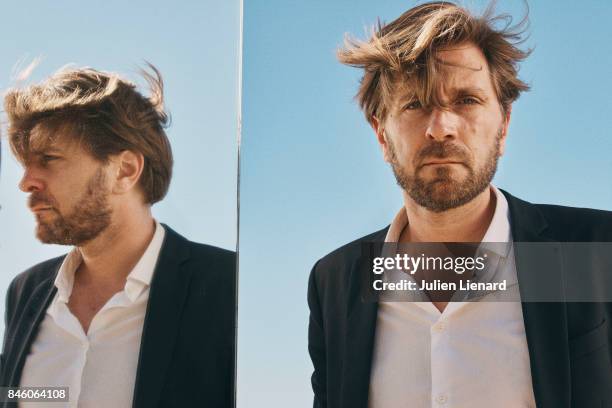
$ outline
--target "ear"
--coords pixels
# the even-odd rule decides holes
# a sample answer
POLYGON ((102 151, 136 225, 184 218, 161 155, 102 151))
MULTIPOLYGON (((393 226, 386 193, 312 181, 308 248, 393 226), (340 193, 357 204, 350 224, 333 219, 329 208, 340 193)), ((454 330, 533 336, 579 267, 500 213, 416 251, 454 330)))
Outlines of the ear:
POLYGON ((504 154, 507 135, 509 127, 511 117, 512 109, 512 105, 510 104, 507 108, 503 119, 502 132, 500 143, 499 155, 501 156, 504 154))
POLYGON ((385 133, 384 127, 379 119, 374 116, 372 116, 370 124, 375 133, 378 142, 381 148, 383 155, 383 159, 387 162, 389 162, 388 144, 385 133))
POLYGON ((115 168, 113 193, 124 194, 134 189, 138 182, 144 167, 144 156, 140 153, 125 150, 118 154, 112 159, 115 168))

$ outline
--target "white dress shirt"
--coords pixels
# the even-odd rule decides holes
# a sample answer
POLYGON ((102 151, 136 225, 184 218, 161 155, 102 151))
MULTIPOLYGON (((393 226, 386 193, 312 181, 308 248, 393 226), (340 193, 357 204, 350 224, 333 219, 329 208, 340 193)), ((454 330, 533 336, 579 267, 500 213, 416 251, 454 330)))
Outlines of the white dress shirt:
MULTIPOLYGON (((37 386, 69 387, 69 403, 45 403, 45 406, 96 408, 102 407, 127 408, 132 406, 134 387, 143 326, 151 281, 165 234, 164 228, 156 222, 155 233, 145 252, 127 277, 123 291, 114 294, 94 317, 86 334, 77 318, 70 311, 67 304, 72 291, 75 272, 82 261, 80 251, 75 247, 63 261, 55 281, 57 292, 49 306, 26 360, 20 383, 20 387, 37 386)), ((41 402, 23 402, 18 405, 25 408, 40 408, 41 402)))
MULTIPOLYGON (((487 302, 486 296, 477 302, 450 302, 441 313, 431 302, 379 302, 370 384, 369 408, 431 407, 474 408, 512 408, 535 407, 529 358, 521 306, 520 302, 487 302)), ((496 197, 496 206, 493 218, 482 242, 512 242, 507 200, 499 190, 491 185, 496 197)), ((403 207, 393 221, 386 237, 385 242, 398 242, 401 232, 409 222, 403 207)), ((517 275, 512 250, 504 254, 507 276, 517 275)))

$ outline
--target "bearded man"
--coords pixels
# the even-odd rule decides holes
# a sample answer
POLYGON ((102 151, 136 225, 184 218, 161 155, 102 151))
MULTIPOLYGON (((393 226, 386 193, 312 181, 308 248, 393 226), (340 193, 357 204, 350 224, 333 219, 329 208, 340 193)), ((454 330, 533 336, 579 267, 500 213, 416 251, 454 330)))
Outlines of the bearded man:
MULTIPOLYGON (((579 407, 612 406, 612 367, 610 359, 610 305, 603 302, 540 302, 535 296, 526 301, 495 302, 491 301, 455 302, 451 299, 427 296, 420 302, 368 301, 364 295, 363 264, 363 244, 368 242, 407 243, 523 243, 612 241, 612 216, 611 212, 527 203, 491 185, 500 156, 504 155, 513 103, 528 86, 517 77, 518 63, 529 55, 516 45, 521 35, 511 27, 495 29, 493 15, 478 17, 449 2, 431 2, 412 8, 391 23, 378 27, 367 41, 350 40, 338 53, 341 63, 364 69, 357 98, 403 193, 403 206, 386 228, 341 247, 318 261, 311 272, 308 293, 310 311, 309 350, 314 367, 312 378, 315 407, 378 408, 415 407, 579 407)), ((529 289, 526 281, 546 271, 524 266, 522 254, 504 250, 495 255, 502 271, 517 278, 523 301, 529 289)), ((549 272, 561 273, 554 265, 564 260, 551 255, 549 272)))
MULTIPOLYGON (((29 206, 36 218, 36 237, 44 243, 74 246, 66 256, 52 259, 28 269, 13 280, 7 293, 6 324, 0 376, 2 387, 66 387, 68 395, 67 407, 176 407, 195 406, 232 407, 234 397, 235 253, 189 241, 153 218, 150 207, 165 197, 171 178, 173 161, 169 141, 164 130, 169 116, 164 112, 162 78, 152 65, 152 73, 143 73, 151 88, 149 98, 142 95, 133 84, 116 75, 87 68, 62 70, 42 83, 27 88, 10 90, 5 98, 10 146, 25 170, 19 188, 29 194, 29 206)), ((20 407, 39 406, 39 402, 17 401, 20 407)), ((17 402, 6 399, 6 406, 14 406, 17 402)))

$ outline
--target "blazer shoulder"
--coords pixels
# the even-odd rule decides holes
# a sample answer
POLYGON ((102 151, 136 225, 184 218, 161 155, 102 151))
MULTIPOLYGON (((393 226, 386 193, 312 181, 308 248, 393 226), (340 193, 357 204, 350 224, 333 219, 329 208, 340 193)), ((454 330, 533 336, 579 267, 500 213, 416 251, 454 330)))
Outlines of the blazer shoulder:
POLYGON ((42 282, 53 278, 61 265, 66 255, 64 255, 47 260, 37 264, 18 274, 12 281, 8 290, 14 291, 16 295, 20 297, 29 293, 42 282))
POLYGON ((218 247, 212 245, 188 241, 188 244, 193 252, 201 256, 212 256, 226 258, 235 258, 236 252, 234 251, 218 247))
POLYGON ((214 266, 227 266, 231 264, 235 264, 236 256, 235 252, 210 245, 193 242, 175 231, 166 224, 162 224, 165 230, 166 234, 161 250, 162 253, 169 251, 173 252, 177 251, 183 253, 188 251, 190 261, 197 263, 205 263, 214 266))
POLYGON ((539 208, 543 213, 549 217, 558 219, 565 218, 573 218, 583 222, 598 223, 603 222, 612 223, 612 211, 588 208, 574 207, 550 204, 532 204, 539 208))
POLYGON ((597 209, 573 207, 551 204, 534 204, 515 197, 502 189, 508 201, 511 211, 511 218, 516 217, 512 222, 522 224, 524 228, 543 228, 547 231, 545 233, 550 239, 567 242, 607 242, 612 241, 612 212, 597 209))
POLYGON ((20 313, 24 307, 31 299, 33 295, 42 284, 46 285, 51 288, 54 277, 62 262, 65 256, 63 256, 47 260, 31 267, 18 275, 12 280, 8 288, 5 300, 5 329, 7 334, 11 329, 11 323, 16 315, 20 313))
POLYGON ((198 243, 190 241, 187 241, 190 249, 190 256, 195 262, 202 263, 225 269, 235 269, 236 265, 236 252, 229 250, 206 244, 198 243))
POLYGON ((311 273, 318 275, 323 274, 328 274, 335 270, 348 268, 354 264, 361 256, 362 252, 362 244, 370 242, 383 242, 389 227, 388 225, 382 229, 354 240, 336 249, 319 259, 315 264, 311 273))
POLYGON ((565 240, 580 242, 585 241, 608 241, 612 240, 612 212, 603 210, 547 204, 534 204, 545 217, 549 226, 556 236, 560 236, 565 238, 565 240))

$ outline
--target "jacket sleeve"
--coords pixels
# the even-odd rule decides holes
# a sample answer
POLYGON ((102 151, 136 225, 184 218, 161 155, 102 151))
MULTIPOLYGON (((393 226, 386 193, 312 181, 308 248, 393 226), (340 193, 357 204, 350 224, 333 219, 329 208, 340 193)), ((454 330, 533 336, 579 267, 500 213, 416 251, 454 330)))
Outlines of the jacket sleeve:
POLYGON ((308 335, 308 349, 314 367, 314 371, 311 378, 311 381, 314 394, 314 399, 313 408, 323 408, 327 407, 327 368, 325 344, 325 336, 323 318, 320 303, 319 293, 316 282, 315 276, 315 272, 317 265, 315 265, 312 270, 310 275, 308 287, 308 303, 310 311, 308 335))
MULTIPOLYGON (((13 314, 14 302, 14 286, 15 280, 13 280, 9 286, 6 294, 5 303, 5 318, 4 335, 3 342, 2 351, 0 355, 0 378, 5 379, 5 375, 4 375, 6 351, 8 335, 13 314)), ((0 385, 4 386, 6 384, 0 384, 0 385)))
POLYGON ((610 364, 612 367, 612 302, 608 302, 605 304, 606 312, 606 317, 608 328, 608 340, 610 359, 610 364))

